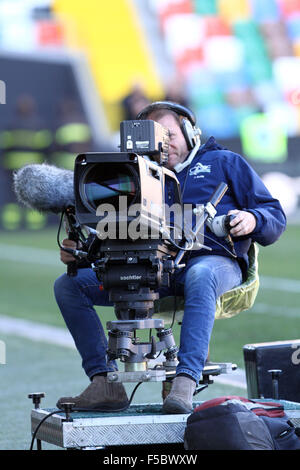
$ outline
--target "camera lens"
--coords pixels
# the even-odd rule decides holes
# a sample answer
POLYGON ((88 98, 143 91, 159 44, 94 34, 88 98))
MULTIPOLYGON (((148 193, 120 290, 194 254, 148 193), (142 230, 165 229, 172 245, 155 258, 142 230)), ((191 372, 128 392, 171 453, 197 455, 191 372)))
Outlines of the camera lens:
POLYGON ((113 205, 117 207, 119 196, 127 196, 127 204, 128 206, 135 202, 138 190, 138 178, 136 172, 132 166, 122 164, 103 163, 99 164, 95 164, 88 168, 82 180, 81 191, 83 198, 90 208, 96 210, 99 205, 104 203, 113 205))

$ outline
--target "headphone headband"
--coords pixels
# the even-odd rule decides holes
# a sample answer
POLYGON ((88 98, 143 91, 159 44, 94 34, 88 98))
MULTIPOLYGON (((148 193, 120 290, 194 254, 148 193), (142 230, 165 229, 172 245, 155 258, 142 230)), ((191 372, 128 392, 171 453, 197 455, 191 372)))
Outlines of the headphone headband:
POLYGON ((187 118, 194 127, 196 123, 196 117, 194 113, 190 110, 184 106, 174 102, 166 101, 157 101, 147 106, 141 111, 140 111, 136 117, 137 120, 142 120, 147 119, 147 116, 154 111, 161 109, 167 109, 172 111, 179 115, 187 118))

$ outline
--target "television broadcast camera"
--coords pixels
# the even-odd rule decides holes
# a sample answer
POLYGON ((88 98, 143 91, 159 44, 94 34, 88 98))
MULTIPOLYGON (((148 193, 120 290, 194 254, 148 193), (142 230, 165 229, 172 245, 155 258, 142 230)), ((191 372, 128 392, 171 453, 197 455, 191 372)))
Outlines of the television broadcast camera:
POLYGON ((108 322, 108 359, 124 362, 124 371, 108 372, 108 380, 126 382, 163 381, 170 375, 175 374, 177 349, 171 328, 165 328, 163 319, 152 318, 155 300, 159 298, 160 287, 169 287, 171 274, 182 266, 181 262, 186 252, 195 248, 205 247, 199 241, 199 235, 206 220, 212 220, 216 213, 215 207, 226 192, 227 186, 222 182, 218 187, 205 207, 193 209, 193 217, 197 219, 194 230, 189 229, 183 235, 180 230, 184 224, 184 210, 181 200, 180 185, 174 173, 166 168, 169 140, 168 131, 159 124, 150 120, 122 121, 120 128, 121 142, 120 153, 88 153, 78 155, 75 162, 74 177, 75 213, 66 211, 71 234, 76 235, 84 225, 93 234, 81 250, 76 252, 79 257, 85 257, 91 264, 101 284, 109 293, 109 299, 114 305, 117 320, 108 322), (145 329, 156 330, 158 341, 152 335, 147 342, 141 342, 135 332, 145 329), (150 367, 150 361, 165 349, 163 367, 150 367))

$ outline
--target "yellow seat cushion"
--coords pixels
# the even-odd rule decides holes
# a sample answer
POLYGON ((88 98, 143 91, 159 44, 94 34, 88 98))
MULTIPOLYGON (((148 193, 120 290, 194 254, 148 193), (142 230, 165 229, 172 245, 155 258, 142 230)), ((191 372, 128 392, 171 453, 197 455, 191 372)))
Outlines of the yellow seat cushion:
MULTIPOLYGON (((216 306, 215 319, 226 318, 230 318, 245 310, 250 309, 254 304, 259 288, 258 261, 258 255, 259 249, 256 243, 252 243, 248 251, 249 263, 247 274, 247 279, 240 285, 226 292, 220 297, 217 300, 216 306)), ((172 319, 174 310, 174 302, 175 298, 173 296, 169 296, 160 299, 155 302, 153 318, 162 318, 166 323, 170 323, 172 319)), ((176 311, 175 320, 180 322, 182 320, 184 308, 184 297, 176 297, 176 311)))

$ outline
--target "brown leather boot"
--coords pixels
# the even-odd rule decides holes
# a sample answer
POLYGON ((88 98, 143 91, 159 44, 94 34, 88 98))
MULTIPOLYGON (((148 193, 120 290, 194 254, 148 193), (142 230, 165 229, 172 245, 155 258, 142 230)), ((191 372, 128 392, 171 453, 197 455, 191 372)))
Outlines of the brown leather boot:
POLYGON ((56 405, 58 408, 62 409, 62 403, 67 402, 74 403, 74 410, 78 409, 83 410, 96 410, 110 411, 108 410, 116 411, 128 407, 128 398, 123 384, 114 382, 112 383, 108 382, 106 376, 95 375, 92 380, 91 384, 79 395, 74 397, 63 397, 59 399, 56 405))
POLYGON ((171 391, 168 395, 164 401, 163 406, 163 412, 169 414, 180 414, 191 413, 193 410, 192 402, 193 396, 196 386, 196 382, 193 380, 185 376, 176 376, 173 381, 171 391))

